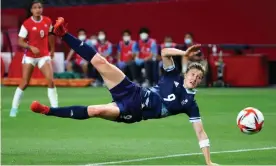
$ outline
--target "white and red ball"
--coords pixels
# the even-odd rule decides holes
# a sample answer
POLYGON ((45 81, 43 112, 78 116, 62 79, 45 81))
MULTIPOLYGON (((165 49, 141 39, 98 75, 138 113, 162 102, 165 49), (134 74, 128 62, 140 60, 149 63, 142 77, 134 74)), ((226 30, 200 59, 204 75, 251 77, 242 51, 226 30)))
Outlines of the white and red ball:
POLYGON ((241 131, 242 132, 246 134, 251 134, 258 133, 262 128, 264 124, 264 117, 262 113, 262 112, 255 108, 251 107, 247 107, 241 111, 240 112, 237 117, 237 124, 241 131))

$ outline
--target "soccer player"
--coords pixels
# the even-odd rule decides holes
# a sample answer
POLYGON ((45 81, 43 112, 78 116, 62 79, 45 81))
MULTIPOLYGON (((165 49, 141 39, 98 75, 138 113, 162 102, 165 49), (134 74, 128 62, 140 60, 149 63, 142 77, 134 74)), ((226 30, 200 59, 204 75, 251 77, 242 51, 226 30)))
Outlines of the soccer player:
POLYGON ((131 123, 138 122, 142 120, 163 118, 172 115, 183 113, 187 114, 193 126, 199 141, 199 145, 204 155, 207 165, 217 165, 211 162, 209 148, 210 144, 209 140, 203 128, 197 104, 194 98, 196 91, 194 90, 202 79, 204 73, 204 69, 201 64, 195 63, 190 65, 185 75, 185 79, 176 73, 174 63, 171 57, 175 55, 192 56, 198 52, 200 45, 191 46, 186 52, 172 48, 166 48, 162 50, 162 59, 166 72, 159 82, 157 86, 150 88, 143 88, 131 82, 120 69, 111 64, 103 57, 88 45, 69 34, 66 27, 64 27, 64 19, 59 17, 54 27, 54 32, 57 36, 61 36, 65 42, 81 56, 88 61, 98 70, 102 77, 113 98, 113 102, 101 105, 79 106, 74 106, 54 108, 43 105, 36 101, 31 104, 31 110, 34 112, 43 114, 47 116, 53 116, 76 119, 85 119, 97 117, 117 122, 131 123))
POLYGON ((24 91, 27 87, 31 78, 34 67, 37 65, 44 75, 48 82, 48 97, 50 101, 52 107, 58 107, 58 101, 56 89, 54 85, 53 78, 53 71, 51 63, 51 59, 54 55, 54 45, 55 47, 54 39, 54 35, 51 33, 53 28, 51 19, 47 17, 42 15, 43 9, 42 2, 38 0, 34 0, 31 4, 29 11, 31 16, 26 20, 24 22, 20 29, 18 43, 20 47, 21 47, 27 50, 22 60, 22 80, 15 92, 12 103, 12 108, 10 112, 10 117, 16 117, 18 110, 19 105, 24 91), (50 54, 48 47, 48 41, 51 49, 50 54))

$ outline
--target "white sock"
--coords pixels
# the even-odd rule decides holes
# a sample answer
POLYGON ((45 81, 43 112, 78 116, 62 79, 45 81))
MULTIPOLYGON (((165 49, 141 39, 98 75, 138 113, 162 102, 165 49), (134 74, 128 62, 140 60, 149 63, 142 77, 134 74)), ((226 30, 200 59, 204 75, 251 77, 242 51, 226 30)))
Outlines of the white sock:
POLYGON ((20 102, 22 96, 24 91, 22 90, 18 87, 17 88, 14 95, 12 103, 12 108, 18 109, 20 102))
POLYGON ((57 93, 56 88, 48 88, 48 97, 52 108, 53 107, 55 108, 58 107, 58 97, 57 93))

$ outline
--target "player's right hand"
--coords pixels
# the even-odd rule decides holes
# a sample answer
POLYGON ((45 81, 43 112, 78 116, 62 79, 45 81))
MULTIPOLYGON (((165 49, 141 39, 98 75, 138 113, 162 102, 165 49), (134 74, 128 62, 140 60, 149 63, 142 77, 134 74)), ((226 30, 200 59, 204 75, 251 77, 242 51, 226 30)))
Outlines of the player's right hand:
POLYGON ((31 50, 33 54, 38 55, 40 52, 38 48, 33 46, 30 46, 30 50, 31 50))
POLYGON ((185 55, 185 56, 190 57, 191 57, 199 53, 200 53, 201 44, 200 46, 200 44, 196 44, 191 46, 186 50, 185 55))

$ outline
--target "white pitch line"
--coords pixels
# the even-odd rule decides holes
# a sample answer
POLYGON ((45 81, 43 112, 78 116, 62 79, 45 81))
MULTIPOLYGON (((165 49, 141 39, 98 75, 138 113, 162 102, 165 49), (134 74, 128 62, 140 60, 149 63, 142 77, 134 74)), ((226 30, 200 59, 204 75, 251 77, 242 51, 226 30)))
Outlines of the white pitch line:
MULTIPOLYGON (((117 164, 131 162, 136 162, 149 160, 160 159, 169 158, 178 157, 187 156, 202 155, 202 153, 186 153, 184 154, 178 154, 162 156, 151 157, 143 158, 133 159, 117 161, 104 162, 100 163, 87 164, 87 166, 98 165, 113 164, 117 164)), ((254 151, 258 151, 269 150, 276 149, 276 147, 264 147, 264 148, 246 149, 231 150, 225 151, 221 151, 211 152, 211 154, 231 153, 245 152, 254 151)))

